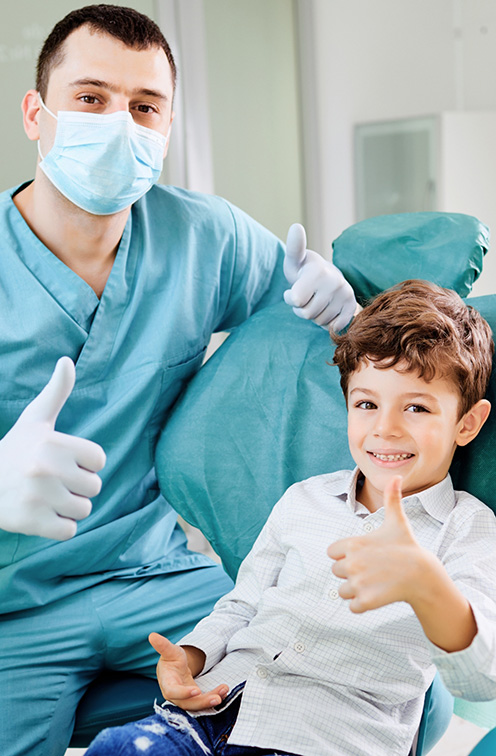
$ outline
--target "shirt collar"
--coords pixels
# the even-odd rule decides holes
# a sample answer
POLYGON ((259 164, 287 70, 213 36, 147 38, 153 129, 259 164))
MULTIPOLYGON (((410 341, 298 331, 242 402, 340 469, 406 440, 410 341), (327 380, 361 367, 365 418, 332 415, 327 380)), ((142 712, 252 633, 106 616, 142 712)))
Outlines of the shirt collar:
MULTIPOLYGON (((408 496, 403 499, 404 504, 411 502, 419 502, 428 514, 442 523, 446 520, 456 504, 456 499, 450 475, 448 474, 444 479, 435 485, 419 493, 408 496)), ((356 500, 356 488, 361 472, 357 466, 353 471, 343 471, 334 475, 328 480, 327 489, 332 495, 342 497, 356 514, 371 514, 365 507, 356 500)))
POLYGON ((348 470, 337 473, 331 476, 327 484, 327 488, 330 494, 342 498, 348 505, 352 511, 358 514, 371 514, 361 503, 356 500, 356 492, 358 480, 362 473, 357 466, 353 471, 348 470))
POLYGON ((404 502, 418 500, 428 514, 442 523, 444 523, 456 505, 456 498, 451 478, 449 473, 444 479, 435 485, 421 492, 404 498, 404 502))

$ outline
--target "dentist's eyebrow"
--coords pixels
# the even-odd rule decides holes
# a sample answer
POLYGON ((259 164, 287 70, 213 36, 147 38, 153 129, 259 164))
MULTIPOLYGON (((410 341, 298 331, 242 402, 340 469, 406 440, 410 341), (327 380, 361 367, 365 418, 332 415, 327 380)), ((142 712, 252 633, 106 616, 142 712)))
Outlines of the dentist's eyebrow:
MULTIPOLYGON (((75 88, 89 86, 104 89, 114 93, 119 91, 119 88, 112 84, 106 81, 89 78, 84 78, 73 81, 68 86, 75 88)), ((131 91, 133 95, 153 97, 153 98, 165 101, 169 99, 166 95, 158 90, 143 88, 136 88, 131 91)))

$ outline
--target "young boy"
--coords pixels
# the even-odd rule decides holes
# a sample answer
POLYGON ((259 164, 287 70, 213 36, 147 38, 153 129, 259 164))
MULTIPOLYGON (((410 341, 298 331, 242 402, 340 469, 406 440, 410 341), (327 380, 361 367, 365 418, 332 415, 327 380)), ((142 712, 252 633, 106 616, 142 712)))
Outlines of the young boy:
POLYGON ((349 415, 348 436, 357 469, 318 476, 291 486, 274 508, 252 550, 243 563, 235 586, 178 646, 154 632, 149 639, 159 654, 158 679, 167 702, 154 716, 137 723, 101 732, 86 755, 145 753, 149 756, 176 754, 298 754, 305 756, 408 755, 420 720, 425 694, 438 668, 447 687, 456 695, 479 701, 496 697, 496 518, 488 508, 469 494, 454 491, 448 472, 456 447, 466 445, 477 435, 491 410, 486 395, 494 346, 489 325, 453 292, 422 281, 408 281, 380 295, 356 317, 346 334, 336 337, 335 362, 338 366, 349 415))

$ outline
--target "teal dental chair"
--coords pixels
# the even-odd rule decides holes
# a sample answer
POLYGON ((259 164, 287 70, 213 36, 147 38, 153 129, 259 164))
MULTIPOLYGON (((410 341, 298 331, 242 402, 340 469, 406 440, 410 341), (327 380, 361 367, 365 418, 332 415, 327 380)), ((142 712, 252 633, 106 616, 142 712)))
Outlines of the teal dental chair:
MULTIPOLYGON (((185 520, 201 530, 221 558, 226 571, 234 577, 240 564, 261 529, 273 505, 293 481, 354 465, 347 448, 346 415, 337 368, 331 367, 333 347, 326 331, 296 317, 283 302, 261 311, 234 331, 188 386, 174 408, 156 450, 156 468, 163 493, 185 520)), ((488 247, 488 231, 477 219, 459 214, 419 213, 377 217, 350 227, 334 243, 334 259, 352 285, 361 301, 406 278, 424 278, 456 290, 466 297, 482 268, 482 259, 488 247)), ((161 699, 157 682, 131 675, 105 673, 89 687, 78 708, 72 746, 85 747, 100 729, 149 715, 155 698, 161 699)), ((487 503, 496 513, 496 493, 490 474, 496 430, 496 377, 491 385, 492 415, 479 437, 456 457, 452 469, 455 487, 467 489, 487 503)), ((411 756, 427 754, 444 733, 453 713, 453 699, 436 676, 426 695, 423 714, 411 756)), ((496 331, 496 295, 471 300, 496 331)), ((486 756, 486 752, 474 750, 474 756, 486 756)))
POLYGON ((474 748, 470 753, 469 756, 495 756, 496 752, 496 729, 493 729, 482 738, 482 739, 474 748))

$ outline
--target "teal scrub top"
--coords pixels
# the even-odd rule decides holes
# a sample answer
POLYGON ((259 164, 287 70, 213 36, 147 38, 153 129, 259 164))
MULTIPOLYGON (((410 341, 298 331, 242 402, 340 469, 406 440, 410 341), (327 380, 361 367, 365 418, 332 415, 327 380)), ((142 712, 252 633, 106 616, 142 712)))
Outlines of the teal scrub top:
POLYGON ((179 392, 201 365, 211 333, 233 328, 259 309, 281 299, 285 284, 282 271, 283 245, 275 236, 224 199, 157 185, 132 207, 107 284, 100 301, 90 286, 49 251, 28 227, 11 199, 23 186, 0 194, 0 351, 2 363, 2 389, 0 399, 0 438, 11 428, 27 404, 38 394, 49 379, 59 356, 69 355, 76 363, 76 384, 56 423, 56 430, 89 439, 103 446, 107 456, 101 493, 93 499, 92 515, 79 523, 76 537, 64 542, 0 531, 0 611, 5 613, 43 605, 108 578, 169 572, 204 565, 205 557, 187 551, 173 510, 160 494, 153 465, 156 439, 179 392))

